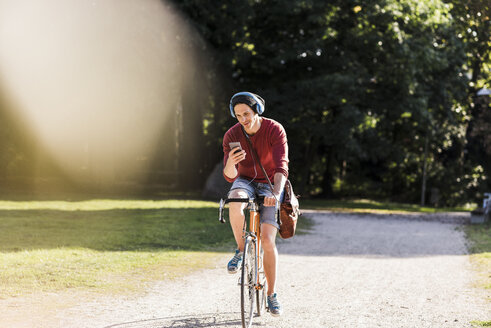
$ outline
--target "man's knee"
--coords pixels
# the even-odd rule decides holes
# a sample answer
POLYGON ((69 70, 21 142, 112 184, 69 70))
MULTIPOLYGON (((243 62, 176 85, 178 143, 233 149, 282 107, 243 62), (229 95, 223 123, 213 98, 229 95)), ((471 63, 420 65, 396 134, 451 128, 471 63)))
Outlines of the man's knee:
MULTIPOLYGON (((247 205, 247 203, 234 202, 230 202, 232 203, 229 203, 229 211, 233 213, 236 213, 243 214, 243 211, 247 205)), ((234 189, 229 192, 228 198, 247 198, 249 197, 246 191, 245 191, 241 189, 234 189)))
POLYGON ((267 234, 262 234, 262 246, 265 251, 270 251, 274 250, 276 246, 275 242, 275 238, 273 235, 267 234))
MULTIPOLYGON (((228 198, 249 198, 248 194, 245 190, 241 189, 234 189, 230 191, 228 195, 228 198)), ((240 204, 239 202, 238 204, 240 204)))

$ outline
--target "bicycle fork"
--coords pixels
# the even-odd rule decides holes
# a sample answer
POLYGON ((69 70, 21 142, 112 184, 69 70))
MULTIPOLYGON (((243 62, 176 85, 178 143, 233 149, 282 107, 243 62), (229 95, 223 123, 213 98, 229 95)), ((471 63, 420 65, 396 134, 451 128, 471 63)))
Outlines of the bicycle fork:
POLYGON ((264 271, 262 259, 261 248, 260 220, 259 210, 256 205, 257 204, 252 204, 250 210, 249 231, 254 232, 254 234, 252 237, 256 245, 255 250, 256 254, 257 264, 255 267, 255 277, 254 281, 256 285, 254 286, 257 291, 262 290, 264 286, 261 282, 260 275, 261 271, 265 272, 264 271))
MULTIPOLYGON (((247 231, 246 226, 246 222, 244 222, 244 228, 243 230, 244 234, 243 238, 246 239, 249 237, 251 237, 250 241, 255 245, 255 256, 257 261, 257 265, 255 265, 254 280, 254 286, 257 291, 262 290, 264 287, 260 280, 260 276, 261 270, 264 275, 264 269, 263 267, 261 250, 260 227, 260 218, 259 211, 255 203, 250 203, 249 213, 250 217, 249 224, 249 231, 247 231)), ((242 284, 241 283, 241 276, 238 280, 238 285, 242 284)), ((246 264, 243 261, 242 265, 246 264)))

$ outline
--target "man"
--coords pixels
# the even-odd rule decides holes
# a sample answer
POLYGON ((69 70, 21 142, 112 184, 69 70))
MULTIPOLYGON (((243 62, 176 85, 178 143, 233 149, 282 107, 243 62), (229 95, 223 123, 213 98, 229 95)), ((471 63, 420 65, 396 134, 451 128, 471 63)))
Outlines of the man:
MULTIPOLYGON (((280 316, 282 311, 275 288, 278 266, 278 253, 276 248, 275 239, 279 226, 275 218, 278 202, 283 196, 283 189, 288 176, 288 147, 286 134, 282 125, 276 121, 260 116, 264 111, 266 102, 259 96, 249 92, 239 92, 232 97, 230 103, 230 114, 239 121, 225 133, 223 141, 224 165, 223 173, 226 180, 233 183, 228 196, 230 198, 248 198, 257 196, 264 196, 264 203, 260 206, 261 229, 261 240, 264 251, 263 261, 266 278, 268 283, 267 298, 270 313, 274 316, 280 316), (256 151, 260 161, 274 187, 272 192, 267 180, 255 159, 244 134, 245 130, 253 147, 256 151), (239 142, 241 146, 231 150, 231 143, 239 142)), ((236 273, 241 265, 244 246, 243 231, 245 203, 230 203, 229 214, 231 225, 237 245, 237 250, 227 267, 229 273, 236 273)))

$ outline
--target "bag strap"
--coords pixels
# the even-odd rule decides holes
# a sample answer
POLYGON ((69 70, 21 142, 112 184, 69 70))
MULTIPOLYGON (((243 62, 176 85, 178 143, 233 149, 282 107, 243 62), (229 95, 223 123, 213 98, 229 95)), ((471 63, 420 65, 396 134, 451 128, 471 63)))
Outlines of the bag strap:
MULTIPOLYGON (((279 212, 279 200, 274 193, 273 187, 271 182, 263 166, 262 165, 258 155, 251 142, 249 136, 246 132, 242 125, 241 127, 242 131, 248 143, 248 145, 252 152, 254 159, 258 162, 263 174, 267 180, 272 193, 278 205, 278 210, 277 212, 279 212)), ((277 220, 279 225, 281 226, 281 222, 280 215, 277 213, 277 220)))
MULTIPOLYGON (((267 180, 272 193, 273 193, 274 197, 276 198, 275 194, 274 196, 273 188, 272 184, 266 172, 259 159, 258 155, 251 142, 249 136, 245 131, 243 127, 242 126, 242 131, 244 134, 248 143, 249 147, 251 150, 253 154, 255 160, 258 162, 263 174, 267 180)), ((277 199, 276 199, 277 201, 279 200, 277 199)))

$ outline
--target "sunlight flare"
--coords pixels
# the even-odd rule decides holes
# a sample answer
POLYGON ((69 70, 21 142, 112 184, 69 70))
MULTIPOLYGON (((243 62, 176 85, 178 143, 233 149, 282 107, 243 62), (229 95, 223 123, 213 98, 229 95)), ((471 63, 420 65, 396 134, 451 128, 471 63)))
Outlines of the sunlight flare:
POLYGON ((89 1, 67 0, 0 0, 0 91, 4 96, 10 110, 62 170, 75 179, 94 179, 101 183, 110 182, 117 178, 138 178, 150 163, 155 147, 162 147, 162 130, 171 113, 180 107, 183 90, 191 73, 196 67, 191 48, 192 33, 183 20, 169 5, 157 0, 97 0, 89 1))

